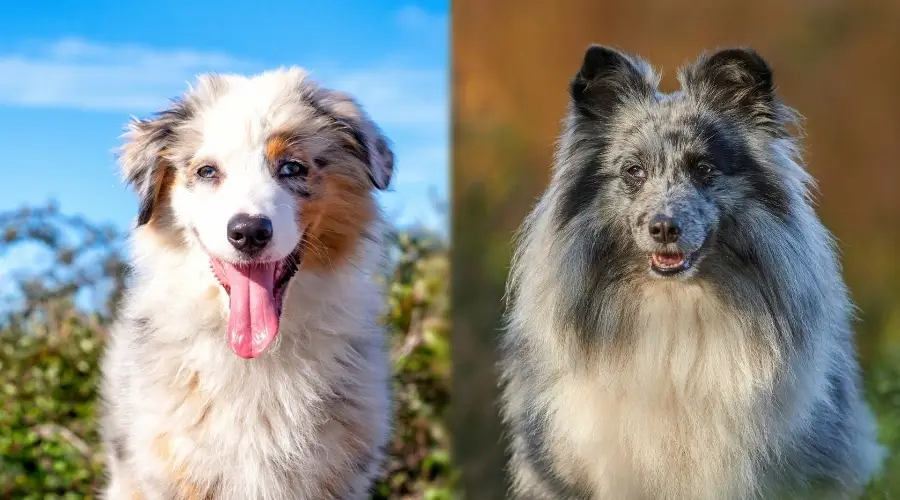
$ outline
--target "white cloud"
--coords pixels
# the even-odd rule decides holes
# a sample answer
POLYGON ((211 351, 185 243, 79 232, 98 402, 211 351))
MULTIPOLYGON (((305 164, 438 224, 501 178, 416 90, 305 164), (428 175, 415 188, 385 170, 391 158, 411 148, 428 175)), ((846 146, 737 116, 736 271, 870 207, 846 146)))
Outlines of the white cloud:
MULTIPOLYGON (((210 71, 247 73, 260 71, 277 65, 239 59, 224 53, 181 49, 164 49, 134 44, 113 45, 72 38, 37 44, 12 53, 0 53, 0 105, 124 113, 141 115, 164 107, 169 98, 181 94, 198 73, 210 71)), ((353 93, 373 118, 393 140, 398 157, 398 191, 388 196, 396 201, 410 200, 414 213, 429 209, 417 201, 430 186, 446 186, 449 118, 449 85, 446 67, 423 68, 395 63, 354 68, 344 66, 323 68, 323 85, 353 93)), ((444 20, 413 7, 401 10, 397 20, 398 24, 411 30, 446 28, 444 20)), ((315 61, 309 63, 313 76, 319 78, 315 61)))
MULTIPOLYGON (((38 45, 27 51, 0 55, 0 104, 15 106, 125 112, 136 114, 152 111, 166 104, 168 98, 179 95, 197 74, 208 71, 253 72, 267 69, 260 63, 242 60, 222 53, 179 49, 161 49, 135 44, 107 45, 80 39, 64 39, 38 45)), ((442 127, 448 120, 446 72, 441 69, 415 69, 390 67, 347 70, 343 67, 334 72, 335 77, 322 83, 356 94, 376 120, 389 127, 442 127)))
POLYGON ((339 76, 326 84, 354 94, 378 123, 386 127, 393 126, 407 128, 430 127, 438 128, 439 133, 444 134, 449 121, 449 109, 446 74, 443 70, 389 69, 371 69, 358 71, 339 76))
POLYGON ((0 103, 19 106, 63 108, 96 111, 119 111, 135 113, 153 110, 166 103, 167 98, 180 94, 186 84, 198 73, 209 71, 233 71, 248 68, 250 64, 220 53, 173 49, 158 49, 135 44, 105 45, 79 39, 64 39, 36 46, 33 50, 9 54, 0 54, 0 103))

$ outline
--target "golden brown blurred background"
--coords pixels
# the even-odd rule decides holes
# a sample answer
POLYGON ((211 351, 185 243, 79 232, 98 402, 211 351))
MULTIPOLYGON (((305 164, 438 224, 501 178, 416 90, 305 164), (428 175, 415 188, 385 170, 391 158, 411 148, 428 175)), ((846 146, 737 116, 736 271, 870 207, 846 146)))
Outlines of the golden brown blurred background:
MULTIPOLYGON (((591 43, 609 44, 644 57, 664 73, 662 85, 667 91, 676 88, 675 70, 703 50, 732 45, 751 45, 773 65, 781 97, 806 117, 805 159, 819 186, 819 214, 838 239, 843 254, 846 277, 860 311, 857 334, 866 377, 866 391, 879 416, 883 440, 896 451, 900 448, 900 265, 900 164, 900 0, 691 1, 635 0, 454 0, 452 4, 453 70, 453 205, 452 231, 454 398, 454 457, 462 468, 466 499, 504 498, 504 448, 496 409, 495 350, 512 234, 548 181, 553 145, 566 109, 568 81, 577 70, 585 48, 591 43)), ((900 461, 890 460, 886 479, 873 486, 867 498, 900 497, 900 461)))

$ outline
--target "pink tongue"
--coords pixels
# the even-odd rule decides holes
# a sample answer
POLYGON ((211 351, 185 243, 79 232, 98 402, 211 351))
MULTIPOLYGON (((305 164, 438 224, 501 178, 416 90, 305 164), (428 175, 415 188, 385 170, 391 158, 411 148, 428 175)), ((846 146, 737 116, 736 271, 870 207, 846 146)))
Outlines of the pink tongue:
POLYGON ((274 296, 274 278, 276 264, 245 267, 237 267, 222 262, 230 292, 230 310, 228 332, 228 337, 232 350, 239 356, 246 358, 255 358, 264 353, 276 336, 280 324, 274 296))

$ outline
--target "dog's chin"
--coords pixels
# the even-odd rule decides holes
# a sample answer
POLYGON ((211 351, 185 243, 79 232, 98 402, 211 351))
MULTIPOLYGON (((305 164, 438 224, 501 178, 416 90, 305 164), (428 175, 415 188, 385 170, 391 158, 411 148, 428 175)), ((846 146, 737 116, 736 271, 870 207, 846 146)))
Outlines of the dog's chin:
POLYGON ((301 244, 293 252, 283 259, 272 261, 242 262, 236 263, 220 259, 210 254, 210 264, 214 275, 229 297, 228 326, 228 341, 235 354, 244 358, 256 358, 267 351, 277 336, 281 320, 284 297, 290 283, 297 273, 302 256, 301 244))

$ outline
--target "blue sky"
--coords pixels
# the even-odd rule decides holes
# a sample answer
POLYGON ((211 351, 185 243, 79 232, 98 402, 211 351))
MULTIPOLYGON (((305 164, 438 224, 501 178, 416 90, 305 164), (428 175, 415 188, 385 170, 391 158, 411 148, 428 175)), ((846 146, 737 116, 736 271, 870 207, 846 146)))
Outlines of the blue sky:
MULTIPOLYGON (((209 71, 253 73, 284 65, 304 66, 321 84, 353 93, 392 140, 397 160, 392 190, 379 195, 386 213, 398 225, 422 225, 447 233, 447 216, 434 206, 448 199, 449 114, 448 27, 449 0, 381 2, 359 0, 238 2, 161 0, 154 2, 94 1, 90 3, 58 0, 39 2, 7 2, 0 17, 0 212, 57 201, 60 211, 127 231, 135 218, 137 199, 120 181, 113 153, 131 116, 145 117, 167 105, 168 99, 180 95, 197 74, 209 71)), ((20 246, 0 252, 0 303, 15 298, 14 277, 48 267, 49 258, 33 246, 20 246)))
POLYGON ((397 224, 422 224, 446 231, 446 216, 434 209, 436 199, 445 203, 448 196, 449 99, 448 42, 449 0, 409 2, 343 1, 294 2, 284 1, 225 3, 217 1, 95 2, 13 2, 3 7, 0 26, 0 212, 56 199, 61 210, 127 230, 136 213, 136 198, 120 181, 112 153, 130 116, 147 116, 184 91, 196 74, 209 71, 253 73, 282 65, 305 66, 322 84, 354 93, 394 143, 397 160, 393 190, 380 196, 384 209, 397 224))

